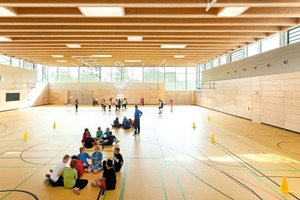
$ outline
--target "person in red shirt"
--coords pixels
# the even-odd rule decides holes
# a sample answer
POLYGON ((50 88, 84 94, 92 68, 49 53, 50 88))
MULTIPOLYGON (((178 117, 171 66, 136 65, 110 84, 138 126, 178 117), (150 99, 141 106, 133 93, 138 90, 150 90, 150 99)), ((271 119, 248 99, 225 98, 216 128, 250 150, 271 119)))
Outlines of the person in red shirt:
POLYGON ((73 157, 72 155, 72 160, 75 159, 77 160, 77 164, 76 167, 78 178, 76 179, 79 179, 83 176, 84 170, 83 164, 81 160, 78 159, 76 155, 74 155, 73 157))
POLYGON ((88 133, 90 133, 88 128, 85 128, 82 138, 82 141, 80 142, 84 142, 87 137, 88 133))

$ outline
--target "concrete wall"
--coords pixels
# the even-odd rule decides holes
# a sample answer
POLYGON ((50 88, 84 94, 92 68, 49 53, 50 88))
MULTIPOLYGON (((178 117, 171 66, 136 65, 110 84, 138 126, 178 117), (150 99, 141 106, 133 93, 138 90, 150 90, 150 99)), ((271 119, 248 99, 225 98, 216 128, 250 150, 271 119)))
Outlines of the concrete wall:
POLYGON ((36 84, 37 80, 37 73, 36 71, 4 65, 0 65, 0 76, 4 76, 4 80, 0 81, 0 111, 2 111, 37 105, 48 104, 48 94, 47 85, 43 85, 43 87, 39 92, 38 96, 32 94, 37 94, 36 84), (20 93, 20 100, 16 101, 6 102, 6 93, 20 93))
POLYGON ((225 65, 221 67, 209 70, 203 74, 203 78, 206 82, 215 83, 215 89, 202 89, 195 92, 195 104, 220 111, 249 119, 259 123, 264 123, 283 128, 295 131, 300 132, 300 44, 295 44, 272 51, 243 60, 225 65), (253 69, 254 65, 258 69, 253 69), (287 60, 287 64, 283 63, 287 60), (246 68, 246 71, 241 70, 246 68))
POLYGON ((221 80, 227 80, 241 78, 279 74, 294 72, 298 72, 300 69, 300 43, 295 43, 295 44, 284 46, 280 48, 250 57, 234 62, 226 64, 222 66, 210 69, 203 72, 203 82, 211 82, 221 80))

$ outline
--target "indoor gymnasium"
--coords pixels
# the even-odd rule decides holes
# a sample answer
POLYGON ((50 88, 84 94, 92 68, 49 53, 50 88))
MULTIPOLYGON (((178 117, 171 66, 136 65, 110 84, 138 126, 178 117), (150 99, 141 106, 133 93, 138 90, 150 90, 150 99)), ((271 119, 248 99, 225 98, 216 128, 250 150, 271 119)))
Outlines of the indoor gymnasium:
POLYGON ((67 199, 120 200, 249 200, 255 199, 274 200, 300 200, 300 0, 126 0, 0 0, 0 200, 63 200, 67 199))

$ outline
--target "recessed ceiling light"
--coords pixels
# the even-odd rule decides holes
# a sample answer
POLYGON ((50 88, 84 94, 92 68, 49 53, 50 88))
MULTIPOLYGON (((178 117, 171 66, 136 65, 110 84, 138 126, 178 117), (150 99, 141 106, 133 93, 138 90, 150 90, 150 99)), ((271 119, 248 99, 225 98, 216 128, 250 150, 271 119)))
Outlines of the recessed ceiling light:
POLYGON ((12 9, 10 8, 0 7, 0 16, 17 16, 16 12, 12 9))
POLYGON ((246 11, 249 7, 226 7, 222 9, 217 15, 221 17, 228 17, 237 16, 241 14, 246 11))
POLYGON ((72 48, 81 48, 81 45, 77 44, 66 44, 67 47, 72 48))
POLYGON ((60 63, 68 62, 65 60, 57 60, 57 62, 62 62, 60 63))
POLYGON ((80 10, 83 15, 88 16, 124 16, 124 8, 122 7, 79 7, 80 10))
POLYGON ((142 41, 143 39, 143 37, 141 36, 129 36, 127 37, 128 41, 142 41))
POLYGON ((12 41, 12 39, 10 38, 5 37, 1 36, 0 37, 0 41, 12 41))
POLYGON ((92 57, 106 58, 111 58, 113 56, 111 55, 107 55, 101 54, 103 55, 92 55, 92 57))
POLYGON ((174 58, 184 58, 186 56, 184 55, 174 55, 174 58))
POLYGON ((161 48, 186 48, 187 45, 179 44, 165 44, 161 45, 161 48))
POLYGON ((140 60, 125 60, 125 62, 132 62, 137 63, 142 61, 140 60))
POLYGON ((63 55, 50 55, 55 58, 59 58, 64 57, 63 55))

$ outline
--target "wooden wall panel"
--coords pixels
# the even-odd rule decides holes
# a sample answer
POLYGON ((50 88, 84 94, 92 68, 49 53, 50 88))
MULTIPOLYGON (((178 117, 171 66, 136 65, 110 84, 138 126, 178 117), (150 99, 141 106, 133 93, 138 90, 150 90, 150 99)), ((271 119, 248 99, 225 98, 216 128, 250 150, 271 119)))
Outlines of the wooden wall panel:
POLYGON ((195 92, 195 104, 246 118, 251 119, 256 122, 269 124, 275 126, 295 131, 300 132, 300 71, 287 74, 280 74, 265 76, 240 79, 230 80, 223 80, 215 82, 216 89, 204 89, 195 92))
POLYGON ((68 90, 49 90, 49 103, 52 104, 56 104, 60 105, 67 104, 68 102, 68 90))

